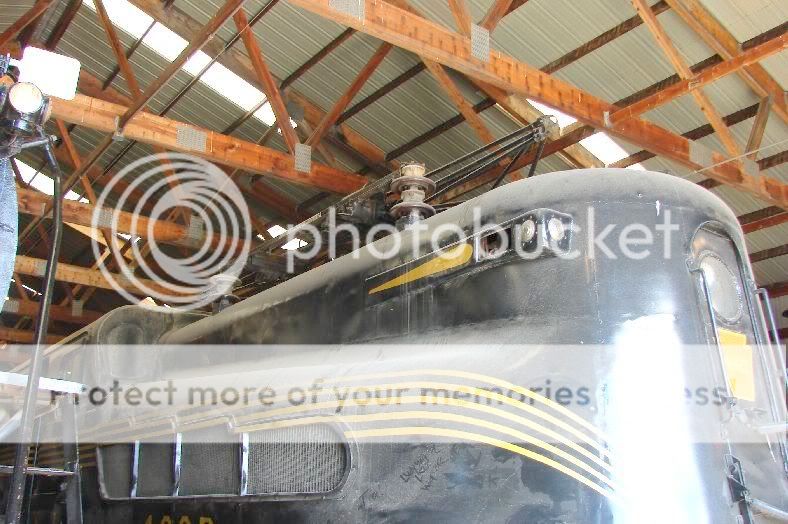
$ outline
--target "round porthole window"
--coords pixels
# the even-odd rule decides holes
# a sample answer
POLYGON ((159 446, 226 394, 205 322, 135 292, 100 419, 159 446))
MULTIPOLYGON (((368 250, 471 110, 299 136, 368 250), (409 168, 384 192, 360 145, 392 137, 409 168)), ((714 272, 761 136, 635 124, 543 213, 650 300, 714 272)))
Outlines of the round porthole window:
POLYGON ((713 310, 723 319, 730 322, 735 322, 740 317, 742 310, 742 291, 734 273, 720 258, 712 254, 706 254, 700 262, 700 267, 704 273, 711 298, 713 310))

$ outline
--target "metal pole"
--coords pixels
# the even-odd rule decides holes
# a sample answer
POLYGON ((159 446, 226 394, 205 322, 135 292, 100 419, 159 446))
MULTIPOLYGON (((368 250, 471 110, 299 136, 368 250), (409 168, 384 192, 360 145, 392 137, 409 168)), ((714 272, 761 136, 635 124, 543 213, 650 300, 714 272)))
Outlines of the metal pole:
POLYGON ((45 145, 46 156, 52 168, 54 181, 53 202, 53 215, 54 229, 51 250, 48 257, 43 293, 36 322, 34 346, 24 397, 19 433, 19 442, 16 449, 15 461, 6 513, 6 523, 11 524, 19 524, 21 517, 25 483, 27 475, 28 457, 31 445, 33 423, 42 365, 44 358, 43 352, 48 328, 49 313, 55 282, 55 273, 63 230, 62 213, 62 174, 54 154, 51 139, 45 145))

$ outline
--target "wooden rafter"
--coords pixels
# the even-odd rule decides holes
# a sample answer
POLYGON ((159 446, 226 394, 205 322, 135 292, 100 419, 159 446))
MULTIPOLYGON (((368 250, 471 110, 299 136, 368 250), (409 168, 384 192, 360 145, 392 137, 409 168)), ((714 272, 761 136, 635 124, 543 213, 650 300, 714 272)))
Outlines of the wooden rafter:
POLYGON ((750 254, 750 259, 751 263, 755 263, 760 262, 774 258, 782 256, 788 255, 788 244, 781 245, 766 249, 756 252, 750 254))
POLYGON ((271 74, 270 70, 254 35, 249 25, 249 21, 242 9, 235 13, 234 18, 237 29, 241 36, 254 69, 264 93, 274 112, 278 126, 288 149, 291 153, 295 153, 295 147, 299 140, 291 123, 290 116, 276 82, 271 74))
MULTIPOLYGON (((162 72, 128 108, 123 113, 119 115, 112 129, 106 129, 110 134, 105 136, 83 162, 82 166, 70 175, 63 183, 64 190, 69 190, 87 170, 93 167, 114 142, 113 131, 123 131, 126 126, 165 85, 175 76, 190 57, 204 46, 233 14, 242 7, 244 0, 227 0, 206 24, 196 31, 194 37, 174 60, 168 64, 162 72)), ((20 232, 19 243, 24 242, 34 230, 40 219, 33 219, 24 230, 20 232)))
POLYGON ((61 15, 46 41, 46 47, 51 50, 55 49, 76 15, 82 5, 82 0, 70 0, 66 8, 61 15))
MULTIPOLYGON (((109 281, 102 271, 60 262, 57 266, 55 278, 59 281, 66 282, 110 290, 115 290, 117 286, 135 295, 146 296, 147 292, 141 291, 127 276, 120 274, 112 274, 113 282, 109 281)), ((43 269, 46 265, 46 260, 38 259, 17 254, 15 261, 15 271, 21 274, 39 277, 43 276, 43 269)), ((149 279, 137 278, 140 283, 153 291, 164 295, 179 294, 176 290, 163 286, 159 283, 149 279)))
POLYGON ((99 20, 104 29, 118 66, 126 82, 133 99, 140 98, 142 91, 128 59, 112 22, 106 10, 103 0, 93 0, 99 20))
MULTIPOLYGON (((35 334, 33 331, 0 327, 0 341, 3 341, 22 344, 29 344, 33 342, 35 334)), ((63 337, 59 335, 47 335, 46 339, 46 343, 53 344, 61 340, 63 337)))
POLYGON ((456 24, 457 31, 462 34, 470 34, 471 30, 471 25, 473 22, 467 8, 466 0, 448 0, 448 3, 456 24))
POLYGON ((489 130, 480 117, 473 109, 472 104, 469 103, 462 94, 443 66, 429 59, 423 59, 426 66, 440 86, 474 131, 484 144, 494 141, 495 137, 489 130))
POLYGON ((695 94, 702 86, 709 84, 746 66, 778 53, 788 47, 788 34, 782 34, 746 51, 733 58, 704 69, 696 74, 692 73, 691 68, 685 66, 679 74, 683 76, 687 72, 691 75, 678 82, 611 114, 609 118, 612 126, 622 121, 645 113, 679 98, 689 93, 695 94))
MULTIPOLYGON (((570 65, 597 49, 629 33, 643 23, 639 16, 635 15, 553 61, 541 68, 542 72, 550 74, 570 65)), ((420 61, 414 66, 360 101, 345 112, 339 121, 341 122, 358 113, 424 70, 426 66, 420 61)), ((392 160, 451 129, 464 121, 462 115, 457 115, 388 153, 385 158, 392 160)), ((558 153, 571 165, 579 167, 599 167, 603 164, 584 148, 574 147, 578 144, 569 144, 568 149, 558 153)), ((473 107, 475 111, 479 112, 497 105, 509 111, 498 96, 495 100, 489 97, 473 107)), ((653 13, 658 14, 671 8, 661 0, 651 7, 653 13)), ((512 110, 511 115, 517 117, 520 123, 531 122, 534 118, 527 113, 520 115, 512 110)), ((462 30, 463 23, 458 23, 458 31, 465 36, 470 35, 470 15, 468 18, 467 30, 462 30)), ((666 87, 674 82, 670 79, 651 87, 653 92, 659 90, 654 86, 666 87)), ((515 100, 505 91, 499 90, 513 107, 515 100)), ((525 2, 519 0, 512 6, 513 10, 525 2)), ((465 3, 455 0, 460 9, 465 7, 465 3)), ((395 3, 404 9, 408 7, 400 1, 395 3)), ((694 71, 701 68, 693 66, 694 71)), ((528 107, 520 104, 524 110, 528 107)), ((676 81, 681 80, 675 75, 676 81)), ((639 99, 636 95, 633 100, 639 99)))
POLYGON ((327 56, 339 47, 343 43, 356 33, 356 29, 348 28, 327 44, 300 66, 296 70, 281 81, 280 90, 284 90, 313 67, 319 63, 327 56))
POLYGON ((788 212, 776 206, 770 206, 770 207, 758 210, 739 217, 739 221, 745 234, 782 224, 788 221, 788 212))
MULTIPOLYGON (((741 51, 741 47, 735 37, 697 0, 666 0, 682 20, 689 25, 708 46, 725 59, 735 58, 741 51)), ((777 81, 759 64, 750 64, 739 73, 743 80, 761 97, 771 96, 773 111, 788 125, 788 105, 786 101, 785 92, 777 81)))
MULTIPOLYGON (((463 117, 477 135, 483 144, 486 144, 494 141, 495 137, 488 128, 474 108, 465 98, 460 91, 443 66, 424 57, 423 61, 433 76, 463 117)), ((522 174, 513 171, 509 174, 512 179, 517 180, 522 178, 522 174)))
MULTIPOLYGON (((491 53, 489 63, 482 62, 472 57, 469 40, 462 36, 388 3, 364 0, 364 18, 360 19, 339 12, 330 7, 328 0, 290 0, 291 3, 328 19, 342 23, 455 69, 467 75, 492 84, 511 92, 533 98, 562 111, 593 127, 604 128, 604 114, 617 109, 611 104, 499 52, 491 53)), ((704 168, 710 177, 749 192, 776 205, 788 206, 788 190, 783 182, 764 176, 754 176, 744 171, 717 152, 710 152, 712 167, 699 164, 691 158, 689 141, 663 128, 640 119, 631 119, 609 129, 608 133, 633 143, 643 146, 693 169, 704 168)))
MULTIPOLYGON (((189 153, 228 166, 262 174, 268 174, 288 181, 318 188, 337 193, 347 194, 360 188, 366 181, 364 177, 315 163, 308 174, 295 170, 293 158, 289 155, 242 140, 147 113, 139 113, 127 123, 124 131, 126 138, 176 151, 189 153), (207 146, 205 152, 191 149, 178 142, 178 129, 188 129, 198 133, 205 133, 207 146)), ((52 115, 65 121, 101 131, 112 132, 116 118, 128 111, 125 107, 77 94, 74 100, 52 99, 52 115)))
POLYGON ((312 147, 319 144, 323 137, 334 124, 353 99, 382 62, 393 46, 384 42, 378 48, 333 107, 325 115, 316 127, 306 143, 312 147))
MULTIPOLYGON (((487 83, 470 79, 470 82, 495 101, 499 110, 506 116, 520 125, 528 125, 544 115, 523 97, 508 94, 503 90, 487 83)), ((570 165, 580 168, 602 167, 603 163, 580 144, 569 145, 566 151, 558 152, 559 157, 570 165)), ((478 115, 482 106, 472 107, 461 107, 455 102, 463 119, 476 129, 482 121, 478 115)), ((392 4, 423 18, 423 14, 406 0, 389 0, 392 4)), ((551 134, 550 138, 557 138, 558 132, 557 127, 547 130, 551 134)), ((515 171, 510 177, 515 180, 521 178, 521 174, 515 171)), ((459 32, 467 37, 471 36, 469 26, 467 31, 463 29, 459 32)), ((425 65, 429 59, 420 57, 425 65)), ((439 83, 444 86, 448 84, 438 79, 439 83)), ((450 94, 453 100, 458 96, 450 94)), ((482 138, 485 143, 492 141, 482 138)), ((430 68, 434 75, 434 68, 430 68)), ((464 5, 457 9, 463 9, 464 5)))
POLYGON ((9 26, 4 32, 0 33, 0 47, 4 46, 9 42, 22 30, 44 13, 50 5, 52 0, 37 0, 35 4, 18 19, 9 26))
POLYGON ((501 20, 509 13, 513 3, 513 0, 494 0, 493 4, 490 7, 479 25, 492 32, 501 20))
POLYGON ((788 281, 782 281, 766 286, 766 288, 772 298, 775 298, 788 295, 788 281))
MULTIPOLYGON (((683 59, 645 0, 631 0, 636 10, 641 17, 662 50, 679 75, 685 82, 689 82, 693 77, 692 72, 687 64, 683 59)), ((732 133, 727 127, 707 96, 701 89, 691 89, 691 93, 697 104, 711 125, 715 128, 718 137, 731 157, 738 157, 741 151, 732 133)))
MULTIPOLYGON (((54 320, 82 325, 95 321, 103 315, 101 312, 83 309, 80 311, 74 308, 56 305, 51 305, 49 316, 54 320)), ((10 313, 22 316, 34 317, 38 315, 38 310, 39 306, 37 302, 12 299, 6 301, 3 310, 3 314, 10 313)))
POLYGON ((772 104, 771 97, 765 97, 759 104, 758 110, 750 133, 746 147, 746 151, 751 160, 757 159, 757 151, 761 145, 769 114, 772 104))
MULTIPOLYGON (((63 200, 63 222, 92 227, 93 217, 98 213, 109 216, 116 213, 116 221, 113 228, 116 232, 154 240, 158 243, 177 245, 187 245, 189 237, 189 227, 169 221, 151 219, 141 215, 108 208, 98 209, 94 203, 85 203, 75 200, 63 200)), ((18 212, 32 216, 45 216, 43 211, 50 206, 52 197, 31 189, 17 188, 17 194, 18 212)), ((210 243, 215 247, 221 248, 222 244, 219 236, 215 234, 210 243)), ((238 240, 228 239, 224 246, 233 246, 238 240)))
MULTIPOLYGON (((183 38, 190 41, 196 37, 201 24, 176 6, 171 6, 165 9, 162 3, 157 0, 128 0, 134 5, 157 21, 183 38)), ((215 57, 221 55, 217 61, 251 84, 260 87, 252 65, 246 54, 234 48, 225 50, 225 43, 220 38, 215 38, 204 46, 203 50, 208 56, 215 57)), ((369 161, 373 163, 385 163, 385 153, 377 146, 346 124, 338 127, 348 145, 369 161)), ((301 106, 304 110, 304 117, 311 125, 316 127, 326 114, 324 110, 312 101, 291 87, 285 94, 286 99, 301 106)))

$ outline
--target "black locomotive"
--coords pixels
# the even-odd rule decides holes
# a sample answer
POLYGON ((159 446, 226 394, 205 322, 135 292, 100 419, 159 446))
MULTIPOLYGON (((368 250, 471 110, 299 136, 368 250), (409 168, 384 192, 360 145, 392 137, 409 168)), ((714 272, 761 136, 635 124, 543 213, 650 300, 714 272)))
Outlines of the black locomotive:
MULTIPOLYGON (((245 374, 259 372, 288 389, 285 369, 315 370, 300 398, 269 392, 265 406, 156 409, 110 420, 101 410, 78 410, 83 510, 87 522, 193 523, 256 522, 677 522, 744 523, 784 518, 788 503, 785 445, 785 369, 777 347, 771 344, 763 293, 757 291, 737 218, 716 196, 692 183, 659 173, 601 168, 554 173, 501 187, 423 221, 428 228, 416 254, 410 248, 411 230, 398 234, 403 249, 382 261, 367 246, 208 317, 130 307, 116 309, 51 352, 50 374, 89 384, 152 385, 174 379, 244 383, 245 374), (140 352, 129 351, 129 345, 146 345, 140 352), (432 244, 429 233, 444 230, 432 244), (474 222, 495 226, 474 230, 474 222)), ((33 507, 48 511, 63 500, 45 481, 36 485, 33 507)), ((394 234, 372 244, 379 253, 394 245, 394 234)))

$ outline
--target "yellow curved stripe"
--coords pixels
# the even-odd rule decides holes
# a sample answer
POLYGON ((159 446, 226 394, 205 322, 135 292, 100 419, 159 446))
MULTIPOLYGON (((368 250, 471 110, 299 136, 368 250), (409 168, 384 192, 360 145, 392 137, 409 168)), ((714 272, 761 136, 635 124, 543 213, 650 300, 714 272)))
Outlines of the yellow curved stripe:
MULTIPOLYGON (((610 465, 598 456, 560 434, 542 425, 530 420, 497 408, 460 399, 447 398, 441 400, 441 404, 466 408, 500 417, 536 431, 557 441, 581 455, 586 457, 606 469, 610 470, 610 465)), ((280 416, 294 415, 310 411, 314 409, 339 408, 339 401, 326 401, 307 405, 286 407, 236 418, 236 422, 240 423, 280 416)), ((431 397, 421 396, 404 396, 397 399, 397 404, 428 404, 435 400, 431 397)))
POLYGON ((526 396, 550 407, 578 423, 605 441, 608 441, 607 435, 601 430, 564 406, 544 396, 525 388, 496 377, 475 373, 455 370, 433 369, 420 369, 397 372, 385 372, 324 379, 325 384, 335 383, 347 380, 366 380, 370 379, 417 376, 426 374, 476 380, 511 390, 526 396))
POLYGON ((411 427, 390 428, 350 431, 346 432, 346 436, 358 439, 392 436, 440 436, 461 439, 483 443, 513 452, 534 460, 565 474, 587 486, 608 498, 615 499, 614 493, 581 475, 575 471, 557 462, 542 455, 513 444, 479 434, 455 430, 415 426, 411 427))
MULTIPOLYGON (((398 383, 381 384, 364 388, 374 391, 405 388, 409 389, 444 389, 450 392, 454 391, 495 400, 531 414, 551 423, 589 445, 602 454, 608 454, 607 450, 596 441, 576 428, 536 407, 512 398, 477 387, 458 384, 438 382, 402 382, 398 383)), ((292 409, 287 407, 276 410, 267 410, 264 415, 269 417, 271 413, 292 409)), ((260 416, 260 414, 253 414, 240 417, 236 420, 246 420, 250 417, 260 416)), ((437 402, 445 402, 446 398, 432 399, 437 402)), ((371 400, 370 405, 376 404, 371 400)))
MULTIPOLYGON (((568 448, 592 461, 607 470, 612 469, 610 465, 594 454, 563 436, 535 422, 499 409, 458 399, 448 399, 444 400, 445 404, 472 409, 501 417, 543 434, 559 442, 568 448)), ((264 419, 273 416, 285 416, 307 412, 313 409, 335 408, 339 406, 339 401, 327 401, 307 405, 286 407, 236 418, 235 423, 249 422, 256 419, 264 419)), ((216 418, 189 424, 175 429, 171 427, 145 434, 135 434, 134 439, 141 440, 171 435, 178 431, 186 431, 211 427, 226 423, 226 419, 216 418)), ((398 404, 423 404, 431 402, 434 398, 422 396, 404 396, 398 399, 398 404)))
MULTIPOLYGON (((608 436, 595 426, 565 407, 548 398, 538 394, 528 389, 492 376, 461 371, 434 369, 424 369, 399 372, 390 372, 366 374, 324 379, 324 383, 328 384, 352 380, 361 380, 425 374, 439 375, 472 379, 511 389, 552 408, 588 429, 599 437, 606 441, 608 436)), ((213 415, 221 415, 249 408, 245 404, 233 407, 223 407, 196 413, 179 418, 180 421, 198 420, 213 415)), ((164 419, 162 412, 169 413, 178 413, 178 408, 167 410, 162 410, 157 413, 158 418, 145 422, 135 422, 133 430, 170 423, 170 419, 164 419)), ((89 430, 85 430, 82 435, 100 435, 99 430, 121 425, 129 425, 129 419, 120 419, 98 424, 89 430)), ((110 435, 133 429, 126 427, 118 430, 103 433, 103 435, 110 435)), ((277 396, 270 399, 274 403, 286 400, 286 396, 277 396)), ((602 454, 609 454, 608 449, 599 449, 602 454)))
POLYGON ((469 261, 473 253, 473 246, 470 244, 462 244, 444 252, 440 253, 434 258, 407 272, 372 289, 367 293, 370 295, 402 285, 429 276, 458 267, 469 261))
POLYGON ((500 424, 489 422, 484 420, 457 414, 431 411, 407 411, 401 412, 360 415, 315 416, 275 421, 236 428, 234 433, 242 433, 256 431, 261 431, 319 423, 332 423, 337 421, 348 422, 367 422, 401 420, 441 420, 462 423, 484 428, 511 436, 524 442, 532 444, 545 450, 584 470, 604 482, 612 488, 617 489, 609 477, 598 471, 582 460, 551 444, 535 437, 500 424))
MULTIPOLYGON (((466 393, 498 401, 552 423, 585 442, 602 454, 609 455, 607 450, 579 430, 533 406, 506 396, 475 387, 448 383, 420 382, 403 382, 366 387, 372 391, 404 388, 411 389, 420 388, 442 389, 466 393)), ((267 410, 237 417, 235 422, 245 422, 324 408, 334 408, 344 406, 344 401, 334 400, 267 410)), ((94 434, 106 438, 107 436, 129 434, 139 438, 167 435, 174 433, 167 420, 167 429, 141 435, 132 432, 145 427, 155 426, 163 423, 163 420, 137 424, 133 429, 121 428, 94 434)), ((587 456, 600 460, 593 454, 557 433, 535 423, 532 427, 587 456)), ((480 405, 472 402, 460 401, 460 404, 454 404, 460 399, 423 397, 402 397, 395 400, 399 402, 406 398, 414 398, 423 403, 437 402, 472 408, 480 405)), ((180 424, 201 420, 214 415, 225 415, 233 409, 218 408, 207 412, 199 412, 179 418, 180 424)), ((224 422, 218 421, 189 424, 188 428, 196 429, 224 422)), ((279 396, 269 399, 274 402, 286 400, 285 396, 279 396)), ((381 407, 381 404, 370 401, 371 405, 381 407)), ((395 402, 394 398, 382 407, 395 402)), ((236 409, 247 409, 249 406, 242 406, 236 409)), ((90 432, 86 438, 92 438, 90 432)))

